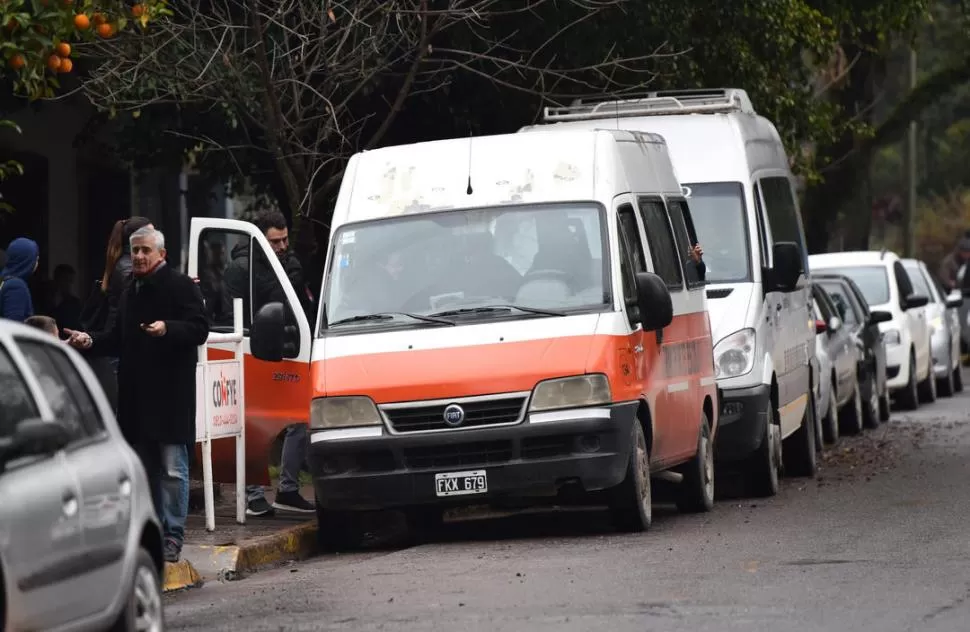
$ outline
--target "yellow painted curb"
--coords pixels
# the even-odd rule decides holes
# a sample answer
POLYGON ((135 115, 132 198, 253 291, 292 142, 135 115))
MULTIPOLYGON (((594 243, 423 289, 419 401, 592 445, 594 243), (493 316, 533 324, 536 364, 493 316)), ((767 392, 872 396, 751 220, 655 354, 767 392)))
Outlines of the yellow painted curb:
POLYGON ((202 580, 199 574, 189 561, 183 559, 176 563, 166 563, 164 569, 164 591, 167 592, 193 587, 201 584, 202 580))
POLYGON ((305 558, 312 554, 316 549, 317 523, 313 521, 272 535, 252 540, 241 544, 238 550, 235 568, 236 572, 245 572, 287 561, 305 558))

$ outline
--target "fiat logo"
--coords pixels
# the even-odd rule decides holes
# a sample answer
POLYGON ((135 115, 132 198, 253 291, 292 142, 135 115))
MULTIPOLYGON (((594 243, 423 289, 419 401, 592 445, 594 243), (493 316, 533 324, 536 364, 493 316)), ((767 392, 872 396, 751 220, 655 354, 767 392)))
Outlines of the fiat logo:
POLYGON ((446 425, 450 427, 457 427, 461 425, 465 418, 465 412, 458 404, 450 404, 444 410, 443 415, 443 419, 446 425))

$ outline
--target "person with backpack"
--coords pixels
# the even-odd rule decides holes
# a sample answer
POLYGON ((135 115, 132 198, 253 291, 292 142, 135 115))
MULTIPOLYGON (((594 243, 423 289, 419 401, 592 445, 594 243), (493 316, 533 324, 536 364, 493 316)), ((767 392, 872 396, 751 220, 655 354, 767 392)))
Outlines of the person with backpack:
POLYGON ((25 238, 17 238, 10 243, 6 250, 7 260, 5 265, 0 272, 0 318, 23 322, 34 314, 32 298, 27 282, 36 270, 39 264, 39 247, 35 241, 25 238))

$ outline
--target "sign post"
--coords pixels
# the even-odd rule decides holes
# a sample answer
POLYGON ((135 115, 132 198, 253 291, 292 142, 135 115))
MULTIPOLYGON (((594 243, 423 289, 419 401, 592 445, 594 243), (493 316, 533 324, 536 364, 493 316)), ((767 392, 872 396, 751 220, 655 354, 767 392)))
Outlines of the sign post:
POLYGON ((244 524, 246 515, 245 450, 245 419, 243 327, 243 303, 240 297, 233 300, 234 333, 210 333, 205 344, 199 347, 196 374, 196 443, 202 443, 203 477, 206 523, 206 530, 215 531, 214 498, 211 441, 219 439, 236 438, 236 519, 239 524, 244 524), (234 352, 233 358, 225 360, 208 360, 209 345, 232 345, 234 352))

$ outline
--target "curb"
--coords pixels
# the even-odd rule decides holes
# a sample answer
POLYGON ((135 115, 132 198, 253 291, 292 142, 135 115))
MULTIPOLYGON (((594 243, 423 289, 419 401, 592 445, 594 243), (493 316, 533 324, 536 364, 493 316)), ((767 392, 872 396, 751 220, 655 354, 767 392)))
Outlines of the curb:
POLYGON ((200 575, 193 566, 191 562, 185 559, 182 559, 175 564, 166 562, 164 566, 164 581, 163 588, 165 593, 184 589, 194 587, 202 584, 202 579, 200 575))
POLYGON ((183 561, 195 571, 200 583, 211 580, 230 581, 238 579, 245 574, 284 562, 304 559, 316 551, 317 524, 314 520, 307 523, 288 528, 270 535, 241 541, 237 544, 220 546, 204 545, 184 545, 182 552, 183 561))

